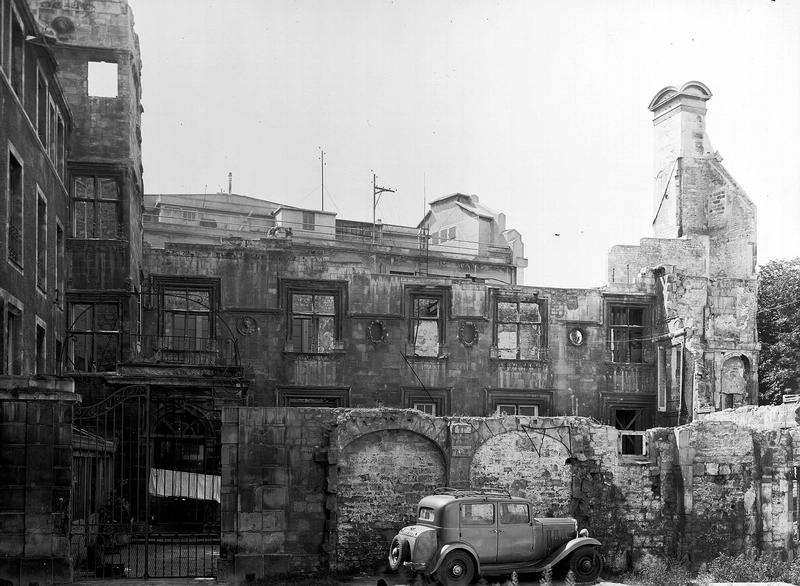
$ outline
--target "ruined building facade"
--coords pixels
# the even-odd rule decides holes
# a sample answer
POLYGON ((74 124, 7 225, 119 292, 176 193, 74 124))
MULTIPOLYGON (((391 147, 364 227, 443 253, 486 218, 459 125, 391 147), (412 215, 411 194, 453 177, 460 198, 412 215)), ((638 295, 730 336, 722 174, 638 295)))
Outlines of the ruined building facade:
MULTIPOLYGON (((443 426, 455 416, 590 416, 617 429, 613 457, 644 457, 650 426, 679 424, 756 400, 755 210, 710 148, 704 122, 708 88, 696 82, 660 91, 653 101, 657 168, 653 237, 610 251, 608 284, 590 290, 523 286, 526 263, 521 235, 474 195, 452 194, 436 200, 416 227, 340 219, 335 214, 230 194, 144 195, 141 155, 141 64, 132 13, 125 0, 74 2, 0 0, 0 271, 0 463, 6 473, 0 481, 0 577, 16 583, 67 583, 74 576, 107 576, 126 570, 131 576, 214 575, 219 561, 220 533, 235 534, 234 520, 281 494, 284 463, 279 440, 287 425, 263 438, 243 424, 241 444, 266 445, 261 477, 243 479, 266 489, 239 499, 222 441, 223 409, 242 422, 254 413, 280 413, 287 422, 305 418, 303 408, 410 408, 443 426)), ((319 495, 305 505, 310 515, 325 514, 319 495)), ((469 476, 450 469, 446 477, 467 483, 469 476)), ((334 411, 321 409, 320 421, 332 421, 334 411)))
MULTIPOLYGON (((677 425, 709 412, 756 402, 756 336, 755 209, 710 148, 704 120, 710 90, 698 82, 663 89, 653 100, 656 170, 653 235, 636 246, 616 246, 609 254, 608 285, 588 290, 522 286, 515 277, 525 264, 518 232, 506 230, 504 218, 482 206, 476 197, 457 194, 434 200, 418 231, 365 224, 361 233, 333 213, 289 208, 230 194, 146 196, 144 268, 154 288, 165 275, 195 283, 198 296, 212 290, 216 304, 208 322, 220 320, 236 338, 240 358, 250 377, 248 404, 270 406, 413 407, 434 415, 490 415, 498 412, 531 415, 586 415, 636 433, 657 425, 677 425), (502 246, 492 235, 503 234, 502 246)), ((163 328, 164 310, 154 306, 144 323, 163 328)))

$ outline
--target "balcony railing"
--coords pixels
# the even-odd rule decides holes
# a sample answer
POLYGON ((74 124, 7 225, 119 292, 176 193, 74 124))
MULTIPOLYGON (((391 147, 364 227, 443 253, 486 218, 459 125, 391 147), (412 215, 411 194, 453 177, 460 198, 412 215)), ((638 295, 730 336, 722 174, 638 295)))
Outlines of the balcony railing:
POLYGON ((235 342, 232 338, 199 338, 176 336, 150 335, 133 335, 130 339, 129 362, 169 364, 204 366, 239 366, 238 354, 235 342))

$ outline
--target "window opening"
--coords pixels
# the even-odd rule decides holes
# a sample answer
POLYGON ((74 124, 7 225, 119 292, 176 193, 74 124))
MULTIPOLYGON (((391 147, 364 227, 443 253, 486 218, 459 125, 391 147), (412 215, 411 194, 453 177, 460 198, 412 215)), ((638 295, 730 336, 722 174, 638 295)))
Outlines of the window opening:
POLYGON ((618 306, 610 307, 611 316, 610 341, 612 362, 637 363, 643 363, 644 359, 645 319, 645 309, 640 307, 618 306))
POLYGON ((290 294, 291 318, 291 338, 294 352, 325 353, 334 351, 336 336, 336 318, 337 300, 336 296, 330 293, 298 293, 294 292, 290 294))
POLYGON ((119 184, 115 178, 87 176, 79 176, 74 178, 74 230, 73 235, 77 238, 91 238, 114 239, 119 238, 119 184))
POLYGON ((435 403, 429 402, 414 402, 412 408, 419 411, 432 416, 436 416, 436 407, 435 403))
POLYGON ((13 154, 9 151, 8 171, 9 175, 8 182, 9 199, 8 240, 8 259, 21 268, 23 263, 23 248, 22 244, 23 232, 23 170, 22 165, 13 154))
POLYGON ((441 307, 442 301, 441 296, 413 295, 412 299, 411 338, 415 354, 421 356, 438 356, 440 343, 442 343, 443 323, 441 307))
POLYGON ((23 95, 24 48, 24 43, 25 35, 20 20, 13 11, 10 12, 11 26, 11 66, 10 73, 12 89, 22 101, 23 95))
POLYGON ((496 312, 496 325, 498 356, 502 359, 513 359, 526 360, 537 359, 541 358, 542 340, 542 321, 540 308, 538 302, 506 301, 497 301, 496 312))
POLYGON ((40 141, 46 147, 48 143, 47 120, 48 86, 47 82, 41 70, 37 70, 37 130, 40 141))
POLYGON ((212 294, 209 289, 165 288, 162 293, 163 299, 163 335, 187 338, 213 338, 212 315, 212 294))
POLYGON ((118 95, 118 67, 116 62, 102 62, 88 61, 88 78, 87 87, 89 96, 100 97, 107 97, 116 98, 118 95))
POLYGON ((496 414, 499 416, 539 416, 539 406, 534 404, 514 404, 505 403, 497 405, 496 414))
POLYGON ((111 371, 115 370, 118 359, 120 330, 119 307, 117 303, 72 303, 70 313, 71 325, 69 334, 72 348, 71 357, 75 369, 80 372, 111 371))
POLYGON ((41 291, 46 292, 47 288, 47 204, 40 191, 37 201, 37 232, 36 236, 37 246, 37 252, 36 256, 37 262, 37 285, 41 291))
POLYGON ((56 305, 63 308, 64 284, 64 277, 63 273, 64 269, 64 231, 61 225, 57 223, 56 228, 56 239, 55 262, 55 283, 56 305))
POLYGON ((17 308, 9 305, 6 317, 7 332, 6 357, 6 362, 8 366, 8 373, 12 375, 22 375, 21 327, 22 315, 17 308))
POLYGON ((42 325, 38 324, 36 326, 36 349, 35 372, 37 374, 42 374, 46 372, 46 330, 42 325))
POLYGON ((302 215, 302 220, 303 230, 314 231, 315 229, 315 216, 314 212, 306 212, 304 211, 302 215))
MULTIPOLYGON (((622 408, 615 408, 613 413, 614 427, 621 431, 644 431, 643 417, 642 410, 638 409, 622 408)), ((622 455, 642 455, 644 452, 644 438, 642 434, 628 434, 620 433, 621 449, 622 455)))

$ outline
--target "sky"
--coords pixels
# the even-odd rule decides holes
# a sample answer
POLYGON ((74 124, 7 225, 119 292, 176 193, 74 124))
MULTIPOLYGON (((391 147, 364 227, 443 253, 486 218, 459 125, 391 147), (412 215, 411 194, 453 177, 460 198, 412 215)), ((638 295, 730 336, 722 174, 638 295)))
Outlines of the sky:
POLYGON ((795 0, 576 0, 559 1, 517 0, 131 0, 142 58, 144 183, 146 193, 212 193, 227 189, 229 172, 234 193, 306 208, 335 211, 341 219, 371 221, 373 172, 379 185, 397 190, 383 195, 375 213, 384 223, 414 226, 422 219, 428 201, 455 192, 478 195, 482 204, 507 216, 507 226, 521 232, 529 264, 524 284, 561 287, 592 287, 605 285, 607 252, 614 244, 634 244, 653 233, 653 126, 648 104, 660 89, 698 79, 712 90, 705 127, 726 168, 758 207, 758 263, 800 256, 800 18, 800 3, 795 0), (320 151, 325 152, 323 186, 320 151))

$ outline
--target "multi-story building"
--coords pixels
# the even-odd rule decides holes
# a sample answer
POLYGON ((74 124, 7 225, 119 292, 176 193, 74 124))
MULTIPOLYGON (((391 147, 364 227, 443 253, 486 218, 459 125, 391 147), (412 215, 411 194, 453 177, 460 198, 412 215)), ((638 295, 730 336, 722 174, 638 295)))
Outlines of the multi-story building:
POLYGON ((0 138, 3 150, 0 160, 0 216, 3 226, 0 241, 0 320, 2 324, 2 356, 0 374, 28 376, 53 372, 64 341, 63 333, 65 260, 64 253, 68 221, 68 196, 65 164, 67 145, 72 125, 72 114, 56 73, 56 64, 50 38, 41 33, 27 3, 9 0, 0 4, 0 138))
POLYGON ((71 488, 70 416, 75 398, 72 380, 54 376, 65 341, 65 246, 69 217, 69 195, 66 162, 74 119, 60 80, 52 46, 54 39, 40 28, 28 4, 21 0, 0 0, 0 471, 0 578, 25 583, 68 579, 70 573, 62 530, 71 488))
MULTIPOLYGON (((372 407, 376 405, 417 408, 434 415, 561 414, 589 415, 635 433, 654 425, 673 425, 714 410, 756 402, 755 257, 755 210, 751 202, 722 166, 704 131, 705 103, 712 95, 702 83, 694 82, 660 91, 653 101, 657 179, 653 238, 644 238, 639 246, 617 246, 610 253, 608 285, 589 290, 518 286, 516 274, 524 265, 518 233, 505 229, 504 220, 478 203, 478 197, 456 194, 435 200, 417 232, 402 241, 400 227, 377 226, 378 233, 358 232, 331 213, 291 208, 231 195, 147 196, 144 265, 153 295, 182 281, 195 298, 216 300, 201 320, 209 324, 225 322, 250 378, 248 401, 254 405, 372 407)), ((154 316, 144 322, 164 333, 171 318, 169 306, 153 306, 154 316)))

